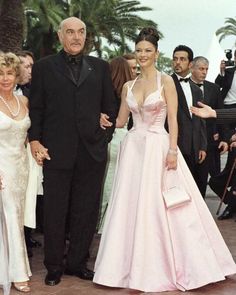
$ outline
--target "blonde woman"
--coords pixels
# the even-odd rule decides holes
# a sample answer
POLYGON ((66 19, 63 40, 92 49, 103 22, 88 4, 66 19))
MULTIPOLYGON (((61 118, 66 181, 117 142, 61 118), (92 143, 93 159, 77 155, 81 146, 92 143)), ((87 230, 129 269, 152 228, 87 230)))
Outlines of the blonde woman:
POLYGON ((23 227, 24 225, 24 208, 25 196, 28 178, 28 169, 25 143, 28 129, 30 125, 30 120, 28 114, 27 99, 23 96, 18 96, 13 93, 19 74, 19 58, 15 55, 11 53, 1 53, 0 56, 0 217, 0 233, 3 237, 0 237, 0 283, 3 287, 6 295, 9 291, 9 287, 12 283, 17 290, 23 292, 30 292, 28 281, 31 274, 25 244, 23 227))

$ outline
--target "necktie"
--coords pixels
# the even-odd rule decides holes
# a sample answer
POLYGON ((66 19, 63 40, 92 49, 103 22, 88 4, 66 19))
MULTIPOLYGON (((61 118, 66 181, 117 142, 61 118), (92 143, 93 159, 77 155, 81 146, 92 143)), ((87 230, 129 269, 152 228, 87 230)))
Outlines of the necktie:
POLYGON ((194 82, 191 78, 191 82, 192 82, 199 87, 203 86, 203 83, 198 83, 194 82))
POLYGON ((182 82, 187 82, 185 83, 189 82, 189 78, 179 78, 179 81, 182 82))

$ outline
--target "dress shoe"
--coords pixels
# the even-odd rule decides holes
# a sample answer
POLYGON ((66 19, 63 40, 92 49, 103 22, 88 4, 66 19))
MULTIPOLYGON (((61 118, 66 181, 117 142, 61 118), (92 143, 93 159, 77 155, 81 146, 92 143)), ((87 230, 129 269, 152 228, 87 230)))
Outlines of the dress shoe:
POLYGON ((61 280, 62 273, 61 271, 57 271, 51 272, 49 271, 46 276, 45 279, 45 284, 51 286, 53 286, 59 284, 61 280))
POLYGON ((88 269, 85 267, 77 271, 70 271, 69 269, 65 269, 64 273, 67 275, 76 276, 84 280, 93 280, 94 274, 94 272, 93 271, 88 269))
POLYGON ((218 220, 224 220, 229 219, 233 217, 233 213, 231 209, 231 207, 230 209, 228 205, 223 212, 218 218, 218 220))

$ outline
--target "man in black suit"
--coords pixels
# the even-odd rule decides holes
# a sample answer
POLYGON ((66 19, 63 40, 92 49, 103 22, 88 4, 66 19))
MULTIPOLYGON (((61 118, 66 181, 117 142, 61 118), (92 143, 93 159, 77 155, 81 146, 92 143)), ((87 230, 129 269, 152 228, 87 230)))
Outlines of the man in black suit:
POLYGON ((30 100, 30 116, 32 124, 29 133, 32 154, 39 165, 43 165, 44 183, 44 244, 45 256, 44 263, 48 271, 44 282, 51 286, 59 283, 64 269, 63 265, 66 217, 68 212, 70 217, 70 242, 67 257, 65 273, 69 275, 74 275, 83 279, 92 280, 93 272, 86 267, 87 259, 90 245, 96 228, 100 199, 100 193, 106 164, 107 152, 107 145, 112 136, 113 129, 104 130, 99 127, 100 112, 108 114, 115 127, 116 105, 108 63, 92 56, 86 56, 82 54, 86 38, 86 26, 81 20, 75 17, 71 17, 63 20, 59 28, 58 35, 63 48, 58 54, 44 58, 34 64, 32 75, 31 91, 30 100))
POLYGON ((178 145, 200 191, 203 195, 202 187, 201 170, 201 165, 205 159, 206 156, 207 144, 206 128, 205 121, 191 114, 189 108, 193 105, 197 105, 197 101, 202 100, 202 91, 193 82, 189 80, 189 73, 191 62, 193 59, 193 51, 188 47, 184 45, 178 45, 173 52, 173 65, 174 73, 172 76, 176 87, 178 98, 178 108, 177 117, 179 130, 178 139, 178 145))
MULTIPOLYGON (((207 130, 207 155, 205 161, 201 165, 201 191, 204 198, 206 190, 207 185, 208 173, 212 176, 219 174, 221 170, 220 167, 220 155, 227 151, 228 147, 225 136, 225 130, 221 127, 216 125, 216 122, 213 120, 207 120, 206 124, 207 130)), ((191 64, 191 75, 190 79, 200 88, 203 93, 204 101, 205 103, 215 109, 224 107, 222 100, 219 86, 213 83, 206 80, 205 81, 208 70, 209 62, 204 56, 199 56, 194 58, 191 64)))
MULTIPOLYGON (((204 118, 216 118, 217 124, 236 123, 236 108, 228 109, 218 109, 214 110, 209 106, 200 102, 197 104, 201 107, 191 107, 191 112, 197 116, 204 118)), ((232 217, 236 211, 236 173, 234 169, 229 186, 231 186, 230 190, 227 190, 226 195, 224 201, 227 205, 223 213, 219 217, 220 220, 227 219, 232 217)), ((216 193, 220 196, 222 196, 224 190, 224 186, 226 183, 234 160, 235 160, 236 154, 235 156, 236 141, 234 141, 230 144, 230 149, 233 150, 234 148, 234 159, 231 159, 231 163, 230 169, 227 169, 221 173, 221 181, 223 180, 224 185, 216 179, 214 183, 214 189, 216 193)), ((235 140, 235 136, 234 139, 235 140)))
MULTIPOLYGON (((216 77, 215 83, 219 85, 221 89, 221 93, 225 109, 231 109, 236 107, 236 65, 228 67, 225 61, 222 59, 220 66, 220 74, 216 77)), ((212 189, 218 193, 218 191, 221 192, 224 190, 225 182, 226 184, 227 175, 229 175, 232 165, 233 160, 235 157, 235 148, 228 151, 228 156, 225 168, 220 175, 218 175, 216 179, 211 179, 209 183, 212 189)), ((228 205, 223 213, 218 219, 226 219, 231 218, 236 211, 233 206, 228 205)), ((229 137, 235 134, 236 124, 232 123, 226 125, 229 130, 229 137)), ((234 60, 236 64, 236 49, 234 52, 234 60)))

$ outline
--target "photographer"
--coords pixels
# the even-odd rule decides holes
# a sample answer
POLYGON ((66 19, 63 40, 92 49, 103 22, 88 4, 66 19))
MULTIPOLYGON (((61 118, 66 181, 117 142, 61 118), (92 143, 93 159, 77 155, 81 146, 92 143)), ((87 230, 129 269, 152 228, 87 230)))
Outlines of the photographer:
POLYGON ((215 83, 219 85, 221 89, 222 99, 224 100, 224 104, 225 108, 231 108, 236 107, 236 77, 235 72, 236 68, 235 63, 236 65, 236 49, 234 52, 234 63, 231 59, 232 53, 230 57, 231 52, 227 50, 226 54, 228 59, 228 61, 226 61, 222 60, 220 66, 220 73, 217 77, 215 81, 215 83))

